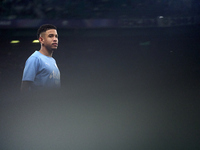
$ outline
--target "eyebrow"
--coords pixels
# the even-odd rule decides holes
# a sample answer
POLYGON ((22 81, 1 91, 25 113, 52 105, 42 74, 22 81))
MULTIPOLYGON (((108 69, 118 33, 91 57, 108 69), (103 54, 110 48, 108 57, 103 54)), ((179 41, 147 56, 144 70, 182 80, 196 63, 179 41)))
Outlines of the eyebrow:
POLYGON ((55 36, 54 35, 58 37, 58 34, 48 34, 48 36, 53 36, 51 35, 55 36))

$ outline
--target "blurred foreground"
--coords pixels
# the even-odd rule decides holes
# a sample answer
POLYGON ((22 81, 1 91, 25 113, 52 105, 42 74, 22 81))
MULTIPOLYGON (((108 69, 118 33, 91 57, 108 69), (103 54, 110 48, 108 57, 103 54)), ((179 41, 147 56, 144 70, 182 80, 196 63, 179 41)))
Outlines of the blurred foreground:
POLYGON ((131 36, 112 36, 116 30, 112 30, 109 36, 85 36, 64 37, 60 36, 59 49, 54 55, 61 72, 62 85, 62 89, 58 91, 48 91, 34 92, 27 94, 20 94, 19 91, 22 73, 25 61, 40 45, 32 45, 28 43, 29 37, 24 39, 24 43, 13 45, 9 45, 9 39, 5 40, 1 50, 0 91, 0 116, 1 120, 0 133, 0 149, 13 150, 63 150, 67 149, 74 150, 127 150, 134 149, 138 150, 151 149, 156 150, 199 149, 200 121, 199 122, 200 76, 200 52, 199 37, 188 30, 187 34, 182 33, 166 37, 156 36, 156 30, 154 36, 133 35, 131 36))

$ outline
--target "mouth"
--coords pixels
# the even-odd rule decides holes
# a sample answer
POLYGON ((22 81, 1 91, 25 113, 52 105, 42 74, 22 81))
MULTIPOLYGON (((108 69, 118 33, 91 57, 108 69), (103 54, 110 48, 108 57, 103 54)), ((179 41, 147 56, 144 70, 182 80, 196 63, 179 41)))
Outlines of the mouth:
POLYGON ((58 46, 58 43, 54 43, 51 45, 55 46, 58 46))

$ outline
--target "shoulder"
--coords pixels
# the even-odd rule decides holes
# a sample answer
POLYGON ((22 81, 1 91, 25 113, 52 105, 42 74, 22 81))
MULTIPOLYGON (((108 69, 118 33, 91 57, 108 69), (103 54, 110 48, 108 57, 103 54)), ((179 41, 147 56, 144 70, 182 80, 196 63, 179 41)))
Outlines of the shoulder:
POLYGON ((39 60, 40 59, 36 56, 31 55, 27 60, 26 62, 34 62, 39 60))
POLYGON ((27 59, 26 64, 30 64, 34 63, 35 64, 39 63, 41 58, 40 57, 38 53, 36 52, 38 51, 35 52, 27 59))
POLYGON ((38 51, 36 51, 29 57, 41 57, 42 54, 38 51))
POLYGON ((26 60, 33 61, 41 59, 41 55, 40 52, 36 51, 26 60))

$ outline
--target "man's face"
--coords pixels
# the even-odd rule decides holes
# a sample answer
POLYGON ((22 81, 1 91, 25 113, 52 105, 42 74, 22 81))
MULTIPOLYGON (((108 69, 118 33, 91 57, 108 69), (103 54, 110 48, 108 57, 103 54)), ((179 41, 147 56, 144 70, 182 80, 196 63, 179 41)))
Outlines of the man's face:
POLYGON ((58 37, 57 30, 53 29, 49 29, 51 30, 47 30, 46 32, 41 33, 41 38, 44 38, 41 40, 41 44, 45 47, 46 47, 47 50, 56 50, 58 46, 58 37))

